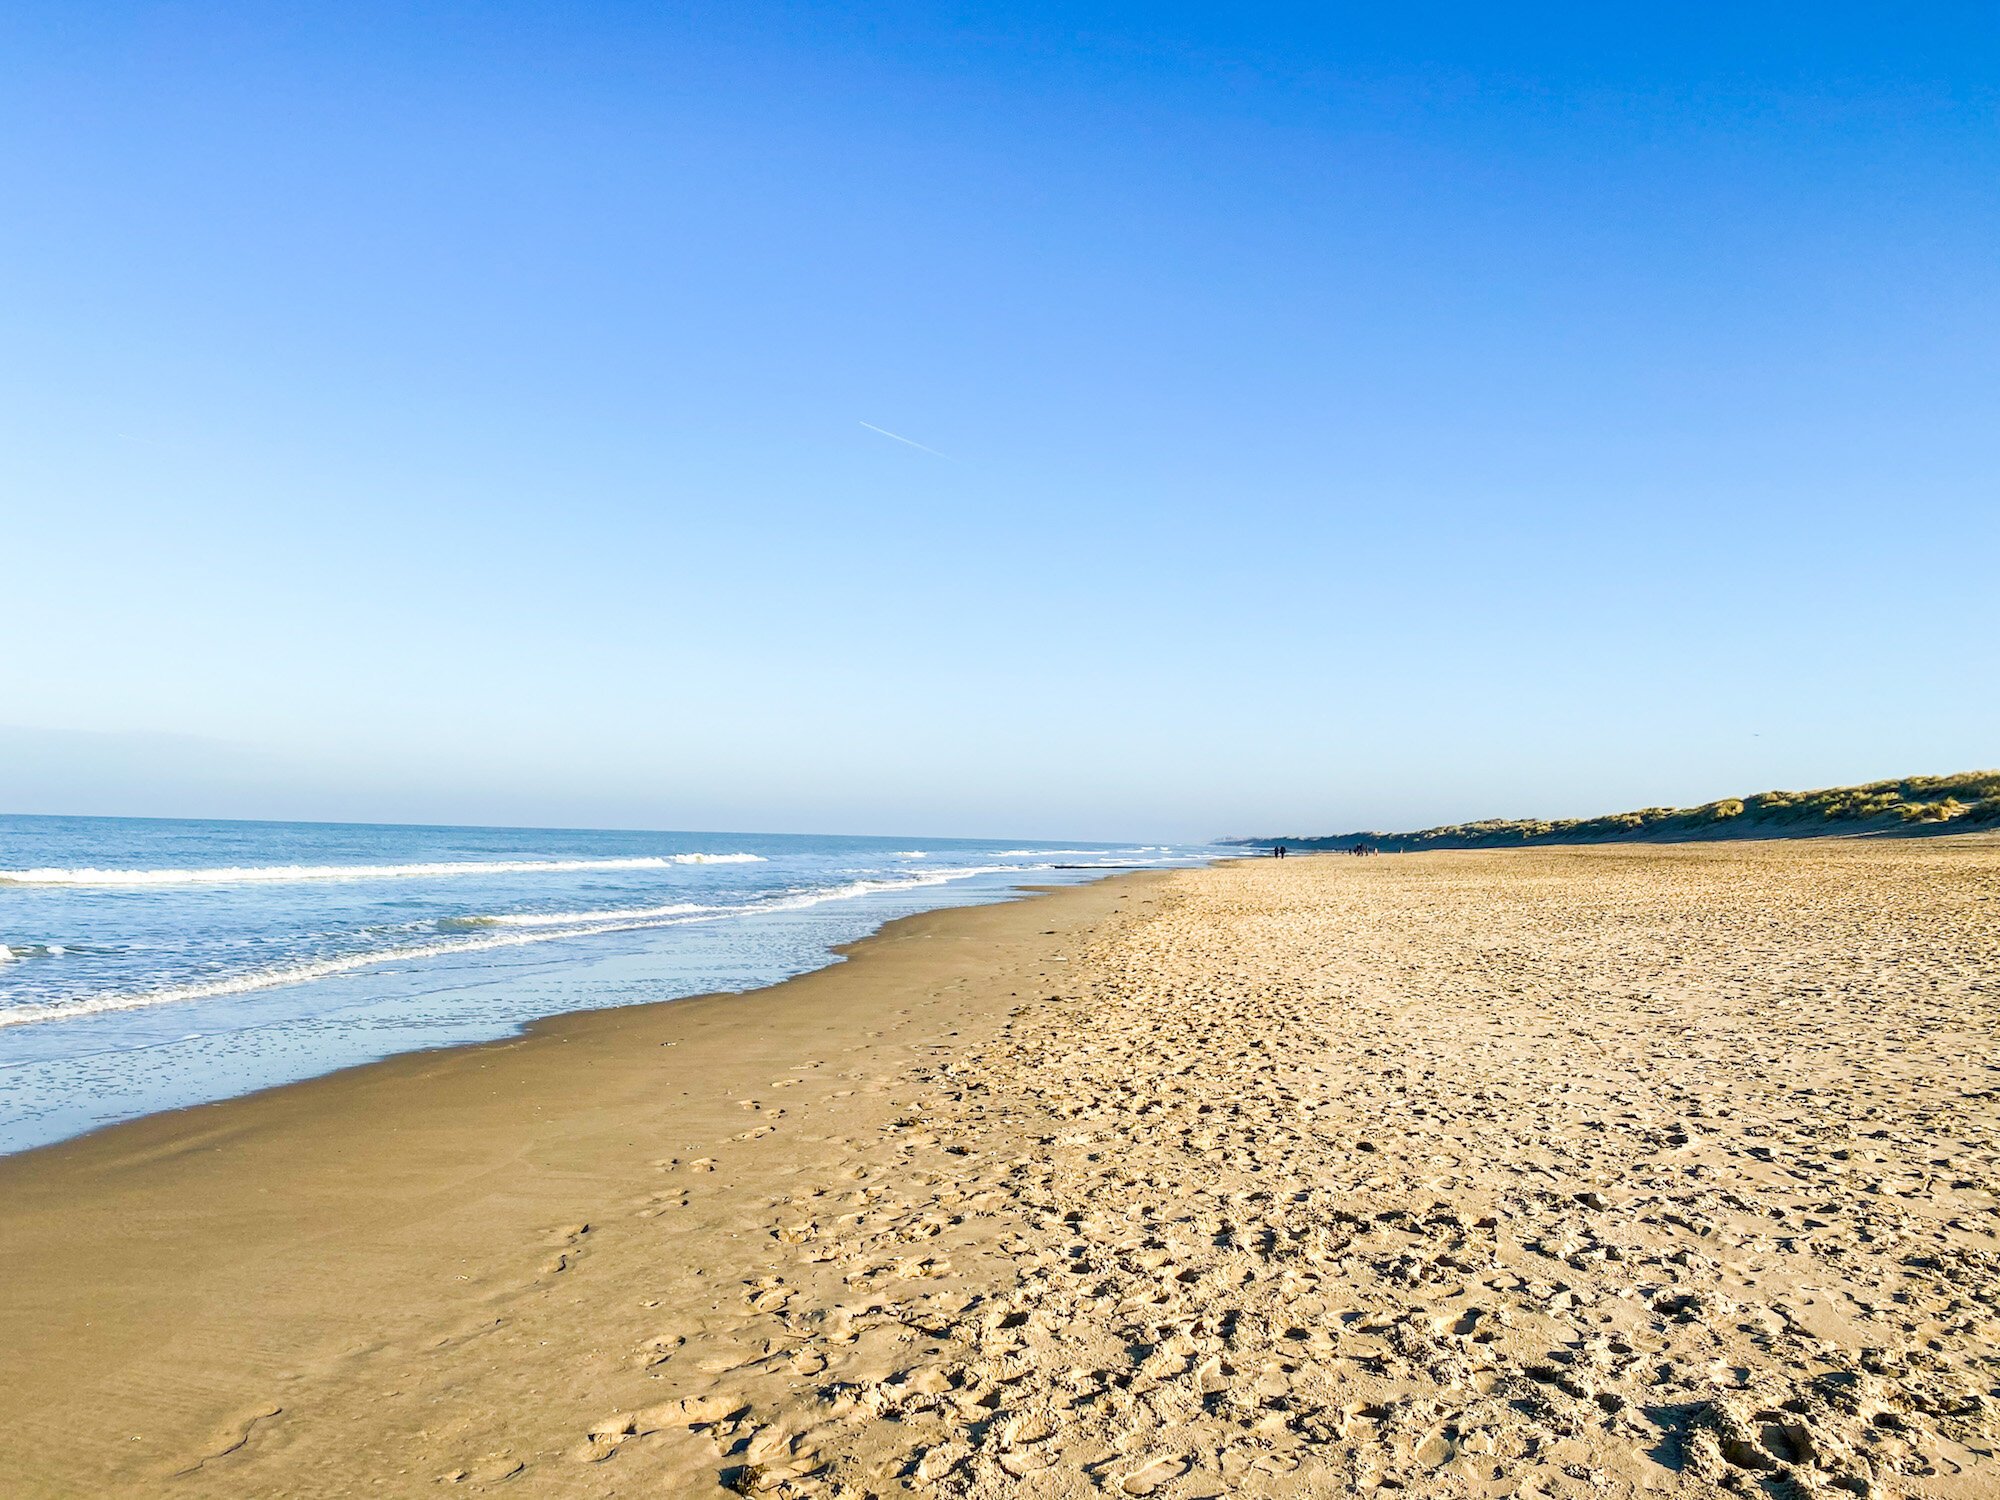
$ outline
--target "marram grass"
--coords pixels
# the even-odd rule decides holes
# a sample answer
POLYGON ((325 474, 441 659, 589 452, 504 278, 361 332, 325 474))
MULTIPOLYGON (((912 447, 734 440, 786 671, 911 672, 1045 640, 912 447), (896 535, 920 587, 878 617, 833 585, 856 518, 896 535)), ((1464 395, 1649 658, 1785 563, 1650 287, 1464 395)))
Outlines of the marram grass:
POLYGON ((1941 776, 1922 776, 1810 791, 1773 791, 1722 799, 1692 808, 1654 807, 1584 819, 1491 819, 1400 833, 1365 831, 1345 834, 1228 840, 1234 843, 1261 845, 1283 842, 1290 847, 1340 849, 1366 844, 1404 849, 1457 848, 1620 841, 1774 837, 1832 834, 1955 831, 2000 827, 2000 770, 1941 776))

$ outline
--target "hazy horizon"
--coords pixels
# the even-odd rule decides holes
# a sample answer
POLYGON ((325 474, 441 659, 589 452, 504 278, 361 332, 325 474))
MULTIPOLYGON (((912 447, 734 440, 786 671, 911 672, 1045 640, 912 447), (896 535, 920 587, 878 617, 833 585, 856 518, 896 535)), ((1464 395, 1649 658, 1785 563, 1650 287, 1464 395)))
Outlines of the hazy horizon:
POLYGON ((2000 759, 2000 706, 1971 679, 2000 626, 2000 423, 2000 21, 1990 7, 1944 4, 1914 14, 1719 6, 1637 17, 1577 6, 1234 13, 1132 5, 598 7, 576 14, 517 4, 369 16, 27 2, 0 18, 6 56, 0 452, 11 635, 0 669, 0 805, 19 813, 1145 840, 1567 816, 1984 767, 2000 759))
MULTIPOLYGON (((1274 823, 1256 828, 1218 829, 1169 835, 1129 829, 1117 834, 1061 828, 1012 827, 974 831, 942 827, 762 827, 751 825, 700 825, 657 821, 626 824, 563 821, 555 817, 520 823, 477 818, 376 817, 184 810, 171 812, 81 811, 65 806, 32 808, 0 807, 0 816, 99 818, 121 820, 317 823, 354 826, 475 828, 558 831, 663 832, 721 836, 801 834, 832 837, 984 838, 1041 841, 1068 839, 1108 843, 1138 842, 1157 837, 1183 842, 1266 835, 1313 837, 1363 831, 1411 831, 1492 817, 1587 817, 1657 806, 1698 806, 1724 798, 1768 791, 1806 791, 1917 776, 1958 774, 1983 768, 1969 766, 1945 770, 1940 768, 1858 777, 1842 782, 1772 784, 1688 794, 1675 801, 1634 801, 1626 805, 1567 808, 1556 812, 1541 807, 1525 813, 1474 813, 1445 818, 1412 817, 1400 822, 1335 826, 1274 823)), ((0 748, 19 730, 0 724, 0 748)), ((191 809, 207 805, 197 798, 186 806, 191 809)))

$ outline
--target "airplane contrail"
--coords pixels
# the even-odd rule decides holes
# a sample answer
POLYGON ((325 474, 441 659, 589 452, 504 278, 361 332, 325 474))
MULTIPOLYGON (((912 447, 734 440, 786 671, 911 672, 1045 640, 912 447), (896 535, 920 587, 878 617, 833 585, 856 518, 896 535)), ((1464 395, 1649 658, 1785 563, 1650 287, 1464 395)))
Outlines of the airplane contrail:
POLYGON ((912 447, 941 458, 949 458, 937 450, 865 421, 861 421, 859 425, 867 429, 912 447))

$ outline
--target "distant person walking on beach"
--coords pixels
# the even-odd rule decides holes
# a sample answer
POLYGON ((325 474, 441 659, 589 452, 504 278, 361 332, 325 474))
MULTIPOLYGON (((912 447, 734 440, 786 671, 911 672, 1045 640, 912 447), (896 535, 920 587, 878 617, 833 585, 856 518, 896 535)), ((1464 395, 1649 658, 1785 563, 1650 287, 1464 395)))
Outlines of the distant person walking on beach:
POLYGON ((1275 858, 1282 859, 1286 857, 1286 849, 1284 845, 1279 844, 1274 847, 1273 854, 1275 858))

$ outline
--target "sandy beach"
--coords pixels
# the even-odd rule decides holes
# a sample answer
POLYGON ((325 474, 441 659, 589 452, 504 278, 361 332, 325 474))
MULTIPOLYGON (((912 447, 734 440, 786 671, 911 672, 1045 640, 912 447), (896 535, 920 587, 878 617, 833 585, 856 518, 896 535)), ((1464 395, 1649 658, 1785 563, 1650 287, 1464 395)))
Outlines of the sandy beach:
POLYGON ((1014 903, 907 918, 853 949, 851 961, 761 992, 561 1017, 506 1043, 410 1056, 0 1161, 0 1485, 9 1495, 1158 1495, 2000 1495, 2000 838, 1968 837, 1273 859, 1115 878, 1014 903))

